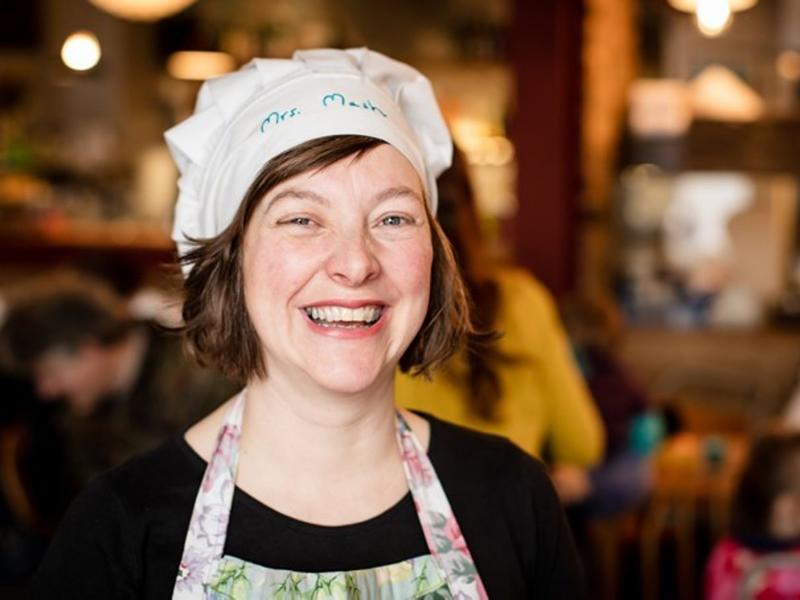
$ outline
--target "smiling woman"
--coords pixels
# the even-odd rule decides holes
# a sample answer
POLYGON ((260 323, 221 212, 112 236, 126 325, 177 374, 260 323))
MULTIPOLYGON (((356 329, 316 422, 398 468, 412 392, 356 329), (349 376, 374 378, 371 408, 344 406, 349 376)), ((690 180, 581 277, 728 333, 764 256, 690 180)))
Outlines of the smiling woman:
MULTIPOLYGON (((266 376, 267 364, 264 347, 249 311, 245 310, 245 256, 259 267, 251 269, 251 287, 263 279, 268 291, 273 291, 282 274, 295 278, 303 258, 307 269, 319 268, 323 261, 331 279, 350 291, 344 298, 339 288, 332 298, 316 299, 287 313, 266 310, 264 315, 274 317, 278 322, 264 331, 265 340, 291 325, 298 309, 328 310, 374 306, 381 315, 389 312, 387 298, 365 298, 361 279, 374 279, 371 269, 387 270, 378 285, 389 288, 383 279, 395 280, 415 264, 409 261, 415 256, 423 262, 418 300, 424 307, 425 324, 407 323, 415 339, 398 358, 402 369, 425 373, 448 358, 471 328, 464 289, 456 270, 450 247, 424 201, 419 176, 399 152, 376 138, 344 135, 308 141, 272 159, 256 177, 229 226, 216 237, 199 244, 182 258, 192 268, 186 280, 185 328, 191 353, 203 364, 215 365, 232 377, 245 382, 253 375, 266 376), (374 256, 374 247, 395 262, 384 267, 374 256), (344 255, 334 236, 344 232, 344 255), (366 277, 353 269, 368 269, 366 277)), ((324 333, 340 339, 375 332, 388 314, 365 332, 351 332, 345 327, 331 327, 324 333)), ((254 292, 259 307, 267 297, 254 292)))
MULTIPOLYGON (((344 392, 361 392, 374 385, 382 385, 419 330, 427 311, 432 258, 431 234, 418 175, 404 156, 387 144, 380 144, 354 159, 345 159, 316 172, 301 173, 285 185, 316 190, 316 200, 296 198, 274 208, 267 193, 268 210, 257 214, 245 237, 243 263, 246 303, 260 308, 249 312, 264 347, 267 363, 279 362, 288 369, 297 369, 325 388, 344 392), (380 317, 369 327, 342 327, 341 311, 364 306, 378 308, 380 317), (307 307, 318 306, 335 318, 320 325, 307 316, 307 307), (387 216, 398 220, 400 225, 386 225, 387 216), (304 225, 294 224, 298 216, 304 220, 304 225), (409 192, 397 194, 403 188, 409 192)), ((451 254, 441 264, 449 281, 456 282, 451 254)), ((452 328, 451 345, 457 343, 467 327, 465 321, 452 328)), ((463 303, 455 311, 466 317, 463 288, 450 300, 463 303)), ((437 305, 433 310, 441 328, 452 324, 443 321, 437 305)))
POLYGON ((215 366, 244 383, 244 390, 178 438, 98 479, 70 511, 33 584, 34 597, 312 598, 571 598, 580 596, 581 584, 571 539, 550 483, 539 464, 505 440, 464 430, 429 416, 396 409, 393 396, 395 368, 423 376, 445 361, 465 340, 477 345, 484 336, 471 325, 466 295, 448 243, 436 221, 436 177, 449 164, 452 146, 427 80, 415 70, 366 49, 303 51, 289 61, 257 60, 235 74, 205 83, 194 116, 166 133, 182 175, 175 230, 185 276, 184 331, 188 351, 201 363, 215 366), (264 118, 293 106, 292 118, 263 123, 264 118))

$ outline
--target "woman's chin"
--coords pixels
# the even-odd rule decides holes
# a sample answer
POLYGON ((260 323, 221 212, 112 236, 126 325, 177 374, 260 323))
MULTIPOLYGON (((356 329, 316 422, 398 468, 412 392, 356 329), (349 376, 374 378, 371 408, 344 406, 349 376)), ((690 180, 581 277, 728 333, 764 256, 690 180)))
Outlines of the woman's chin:
POLYGON ((393 372, 392 368, 381 368, 377 366, 355 365, 332 365, 328 364, 324 370, 315 368, 308 371, 308 375, 321 387, 332 392, 347 395, 358 394, 379 387, 381 382, 385 379, 391 380, 393 372))

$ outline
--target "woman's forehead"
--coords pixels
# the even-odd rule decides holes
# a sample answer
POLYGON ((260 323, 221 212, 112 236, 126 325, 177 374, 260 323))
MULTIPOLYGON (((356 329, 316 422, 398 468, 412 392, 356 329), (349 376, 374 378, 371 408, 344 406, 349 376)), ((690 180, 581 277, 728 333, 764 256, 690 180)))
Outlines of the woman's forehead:
POLYGON ((322 168, 305 171, 279 184, 266 195, 267 204, 271 205, 288 197, 322 203, 340 194, 352 190, 377 201, 398 197, 412 198, 424 203, 424 195, 422 183, 416 171, 406 157, 388 144, 383 144, 362 154, 349 156, 322 168))

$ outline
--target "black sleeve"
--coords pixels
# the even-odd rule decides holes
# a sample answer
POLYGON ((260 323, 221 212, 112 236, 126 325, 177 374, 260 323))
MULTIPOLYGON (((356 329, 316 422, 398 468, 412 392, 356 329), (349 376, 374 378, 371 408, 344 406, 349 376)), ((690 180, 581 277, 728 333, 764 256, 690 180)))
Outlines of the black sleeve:
POLYGON ((37 600, 54 598, 73 599, 113 598, 122 600, 137 598, 136 585, 139 567, 134 549, 138 537, 134 523, 104 476, 100 476, 78 497, 66 514, 59 529, 29 587, 29 597, 37 600))
POLYGON ((535 534, 535 562, 532 568, 535 594, 537 598, 568 600, 587 598, 583 571, 565 515, 552 483, 542 464, 526 455, 523 460, 524 479, 528 482, 529 497, 532 504, 535 534))

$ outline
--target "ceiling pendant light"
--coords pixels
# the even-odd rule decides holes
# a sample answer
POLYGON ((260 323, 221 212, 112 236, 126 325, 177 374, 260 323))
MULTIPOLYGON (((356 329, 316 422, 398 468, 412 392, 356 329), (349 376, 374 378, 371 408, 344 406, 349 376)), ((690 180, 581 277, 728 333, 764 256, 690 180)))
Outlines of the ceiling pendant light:
MULTIPOLYGON (((689 13, 696 13, 698 4, 703 0, 668 0, 669 5, 678 10, 689 13)), ((731 12, 738 12, 750 9, 757 4, 758 0, 728 0, 729 7, 731 12)))
POLYGON ((719 35, 728 27, 732 20, 732 15, 729 0, 698 0, 696 8, 696 24, 701 33, 707 37, 714 37, 719 35))
POLYGON ((90 31, 82 30, 73 33, 67 37, 62 46, 61 51, 61 57, 64 64, 69 68, 75 71, 88 71, 95 67, 100 60, 102 53, 98 39, 95 34, 90 31))
POLYGON ((88 0, 94 5, 104 11, 123 19, 134 21, 153 22, 172 15, 184 9, 197 0, 88 0))

